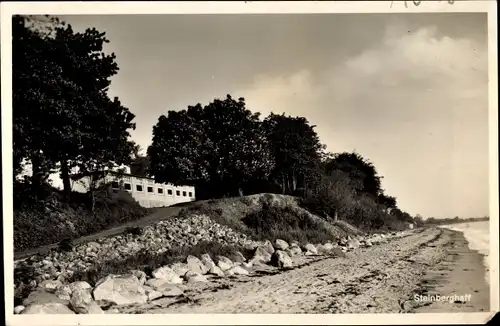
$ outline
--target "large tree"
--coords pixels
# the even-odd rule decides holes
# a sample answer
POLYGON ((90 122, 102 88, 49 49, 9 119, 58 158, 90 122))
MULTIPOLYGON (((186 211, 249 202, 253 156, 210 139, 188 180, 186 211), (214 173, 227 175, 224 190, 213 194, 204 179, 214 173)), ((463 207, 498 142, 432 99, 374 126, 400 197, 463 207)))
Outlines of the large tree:
POLYGON ((236 101, 228 94, 225 100, 217 99, 203 107, 199 104, 182 111, 169 111, 167 116, 160 116, 158 122, 153 128, 153 143, 148 149, 148 155, 151 160, 151 171, 157 182, 167 182, 179 185, 183 184, 194 185, 206 190, 210 189, 211 195, 242 194, 242 188, 245 183, 253 179, 264 178, 268 177, 273 167, 273 162, 263 127, 258 114, 254 114, 246 108, 244 99, 240 98, 236 101))
POLYGON ((325 147, 321 144, 314 125, 310 125, 307 119, 303 117, 293 117, 283 114, 279 115, 272 113, 264 120, 263 123, 271 149, 275 163, 275 167, 272 173, 272 177, 275 182, 279 184, 283 193, 293 193, 299 188, 306 188, 313 171, 317 169, 320 163, 322 152, 325 147))
POLYGON ((346 152, 335 154, 325 164, 325 172, 329 174, 336 170, 342 171, 348 174, 350 178, 358 182, 357 190, 359 194, 363 193, 372 197, 375 201, 381 193, 382 195, 381 183, 381 179, 372 163, 364 159, 362 156, 355 152, 350 153, 346 152))
POLYGON ((73 31, 72 27, 56 20, 48 20, 44 29, 36 28, 36 18, 20 16, 14 16, 13 24, 13 133, 15 172, 19 172, 20 163, 24 158, 31 162, 33 173, 32 183, 35 187, 41 184, 54 169, 59 168, 66 194, 70 193, 70 170, 78 166, 82 172, 101 168, 106 165, 127 163, 130 158, 133 143, 129 139, 129 129, 135 129, 134 116, 116 97, 113 101, 107 95, 111 77, 119 71, 113 53, 109 55, 103 52, 103 44, 108 42, 104 34, 93 28, 81 33, 73 31))

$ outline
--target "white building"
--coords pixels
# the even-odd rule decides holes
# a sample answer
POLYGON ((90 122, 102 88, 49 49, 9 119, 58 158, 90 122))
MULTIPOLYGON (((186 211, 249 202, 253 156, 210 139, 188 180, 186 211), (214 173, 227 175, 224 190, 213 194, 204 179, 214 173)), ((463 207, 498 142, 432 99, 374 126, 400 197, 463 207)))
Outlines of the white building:
MULTIPOLYGON (((112 183, 112 188, 117 190, 121 188, 129 192, 134 199, 143 207, 157 207, 170 206, 179 203, 196 201, 195 188, 191 186, 176 186, 169 184, 163 184, 155 183, 154 179, 145 177, 141 177, 130 174, 130 167, 126 166, 118 166, 115 168, 105 170, 103 179, 99 180, 99 183, 106 182, 112 183), (125 173, 117 173, 121 169, 125 173)), ((71 189, 76 192, 85 193, 89 191, 91 179, 90 177, 84 177, 75 181, 71 180, 71 189)), ((49 179, 54 187, 61 189, 63 184, 58 172, 50 175, 49 179)), ((30 165, 25 170, 25 175, 31 175, 30 165)), ((71 173, 76 174, 76 168, 71 173)))
MULTIPOLYGON (((191 186, 176 186, 169 184, 163 184, 157 183, 151 178, 134 176, 128 173, 118 173, 114 171, 106 171, 104 177, 98 182, 111 183, 112 189, 116 190, 121 189, 129 192, 134 199, 143 207, 159 207, 170 206, 179 203, 194 201, 196 199, 195 194, 195 188, 191 186)), ((87 192, 90 188, 91 177, 85 177, 73 183, 72 190, 79 192, 87 192)))

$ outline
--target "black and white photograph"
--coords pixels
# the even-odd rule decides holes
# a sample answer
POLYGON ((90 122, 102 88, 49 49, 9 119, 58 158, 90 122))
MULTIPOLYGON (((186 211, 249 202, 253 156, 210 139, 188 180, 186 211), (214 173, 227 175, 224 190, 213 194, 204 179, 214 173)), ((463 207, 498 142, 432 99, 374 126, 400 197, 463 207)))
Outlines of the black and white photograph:
POLYGON ((219 316, 249 315, 235 324, 265 323, 264 315, 278 315, 267 324, 319 320, 329 324, 344 315, 343 323, 386 323, 410 321, 417 324, 430 313, 447 314, 448 320, 486 322, 498 311, 498 125, 496 1, 436 1, 324 2, 315 6, 306 2, 186 3, 129 3, 2 3, 2 138, 5 298, 8 324, 67 325, 187 323, 210 324, 219 316))

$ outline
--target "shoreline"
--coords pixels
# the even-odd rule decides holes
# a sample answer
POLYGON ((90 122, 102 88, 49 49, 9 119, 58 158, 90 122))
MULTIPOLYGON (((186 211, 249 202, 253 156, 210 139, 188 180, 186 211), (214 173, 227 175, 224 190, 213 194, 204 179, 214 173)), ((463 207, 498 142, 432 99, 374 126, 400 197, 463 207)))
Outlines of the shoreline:
POLYGON ((442 261, 429 268, 420 281, 423 290, 428 295, 451 296, 459 296, 453 302, 444 300, 423 302, 411 311, 415 313, 450 312, 486 312, 490 310, 490 287, 485 278, 487 268, 484 263, 485 255, 476 250, 469 247, 469 243, 462 231, 445 228, 450 232, 451 240, 446 246, 448 254, 442 261))

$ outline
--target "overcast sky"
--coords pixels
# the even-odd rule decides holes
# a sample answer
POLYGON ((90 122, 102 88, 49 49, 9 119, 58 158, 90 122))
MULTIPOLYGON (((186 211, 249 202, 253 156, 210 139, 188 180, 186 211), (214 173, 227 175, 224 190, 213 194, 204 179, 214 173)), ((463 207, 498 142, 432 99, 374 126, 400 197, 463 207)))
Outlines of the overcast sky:
POLYGON ((385 192, 398 198, 398 205, 412 214, 420 214, 426 217, 481 216, 488 215, 488 113, 487 14, 465 13, 410 14, 220 15, 61 16, 77 30, 93 27, 105 32, 110 41, 105 50, 116 54, 120 71, 113 79, 110 95, 119 97, 123 104, 136 114, 137 129, 131 135, 144 149, 150 145, 153 126, 161 114, 199 103, 206 104, 215 97, 223 97, 227 94, 245 98, 249 109, 267 114, 272 111, 307 117, 316 129, 323 143, 333 152, 356 151, 372 162, 382 176, 385 192))

